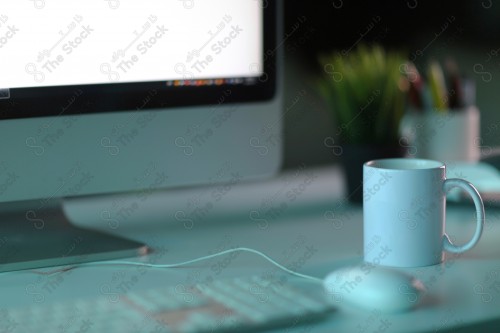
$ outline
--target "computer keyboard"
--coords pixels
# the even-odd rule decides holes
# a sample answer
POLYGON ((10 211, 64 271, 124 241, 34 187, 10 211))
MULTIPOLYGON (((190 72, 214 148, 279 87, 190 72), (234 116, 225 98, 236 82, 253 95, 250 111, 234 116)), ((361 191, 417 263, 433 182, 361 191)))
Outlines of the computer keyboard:
POLYGON ((208 283, 188 286, 181 285, 137 291, 112 297, 88 298, 7 310, 10 322, 9 332, 153 332, 191 332, 195 333, 212 332, 232 332, 255 331, 276 327, 291 328, 303 324, 307 324, 324 317, 333 310, 327 300, 320 297, 313 297, 303 291, 291 286, 283 280, 267 279, 257 276, 217 280, 208 283))

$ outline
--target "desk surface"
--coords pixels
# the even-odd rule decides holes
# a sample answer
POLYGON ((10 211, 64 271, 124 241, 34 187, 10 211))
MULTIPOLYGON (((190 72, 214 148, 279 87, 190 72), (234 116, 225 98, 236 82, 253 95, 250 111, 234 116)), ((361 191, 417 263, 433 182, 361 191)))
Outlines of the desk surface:
MULTIPOLYGON (((160 263, 172 263, 191 259, 235 247, 250 247, 264 252, 278 261, 307 274, 323 277, 332 270, 346 264, 359 262, 362 258, 362 208, 342 202, 343 185, 342 176, 336 168, 301 169, 287 173, 269 181, 247 184, 235 184, 221 192, 214 188, 152 193, 146 197, 134 195, 67 201, 66 208, 67 214, 80 224, 104 230, 146 242, 156 250, 147 257, 132 259, 160 263)), ((480 243, 472 250, 457 258, 451 257, 442 265, 406 270, 419 278, 425 284, 427 291, 416 309, 408 313, 388 315, 375 311, 361 312, 335 311, 328 320, 305 326, 285 329, 290 332, 443 332, 460 326, 481 325, 482 329, 500 327, 500 209, 487 208, 486 228, 480 243)), ((0 275, 2 320, 8 318, 9 307, 29 305, 41 306, 58 300, 84 296, 105 297, 124 288, 131 291, 166 285, 188 285, 206 280, 279 271, 265 260, 252 254, 242 253, 181 268, 160 270, 146 270, 123 267, 90 267, 78 269, 50 277, 37 275, 30 272, 15 272, 0 275)), ((448 206, 448 233, 458 241, 467 239, 473 232, 474 208, 466 206, 448 206)), ((308 289, 321 287, 294 278, 292 282, 307 285, 308 289)))

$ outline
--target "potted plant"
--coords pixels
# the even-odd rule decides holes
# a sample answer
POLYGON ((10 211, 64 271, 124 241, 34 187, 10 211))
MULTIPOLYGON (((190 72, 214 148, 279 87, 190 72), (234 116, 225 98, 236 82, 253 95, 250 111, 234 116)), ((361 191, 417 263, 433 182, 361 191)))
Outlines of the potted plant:
POLYGON ((403 148, 399 143, 399 129, 401 120, 404 114, 406 93, 408 86, 408 81, 401 69, 406 60, 399 52, 387 52, 380 46, 370 46, 361 45, 354 50, 340 53, 336 52, 324 55, 319 58, 323 71, 319 84, 320 93, 324 98, 336 121, 335 137, 339 140, 343 149, 342 158, 346 172, 350 200, 360 202, 362 198, 362 164, 370 159, 404 156, 405 152, 403 148))

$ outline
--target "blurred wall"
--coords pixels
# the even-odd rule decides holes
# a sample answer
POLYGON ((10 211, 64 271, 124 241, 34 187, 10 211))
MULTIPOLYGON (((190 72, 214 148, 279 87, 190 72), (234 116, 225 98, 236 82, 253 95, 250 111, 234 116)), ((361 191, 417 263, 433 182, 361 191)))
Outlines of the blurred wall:
POLYGON ((417 49, 424 50, 414 61, 419 65, 423 65, 430 59, 443 60, 451 56, 458 62, 461 72, 477 81, 477 104, 481 112, 481 145, 485 147, 500 146, 500 113, 497 105, 500 101, 500 1, 487 0, 473 1, 425 1, 421 0, 385 1, 334 0, 330 1, 285 1, 285 83, 285 145, 284 168, 290 168, 303 164, 310 166, 333 163, 343 156, 336 151, 335 123, 334 117, 318 95, 315 86, 315 81, 325 73, 316 61, 319 53, 350 48, 362 42, 366 44, 378 43, 388 48, 402 50, 410 57, 417 49))

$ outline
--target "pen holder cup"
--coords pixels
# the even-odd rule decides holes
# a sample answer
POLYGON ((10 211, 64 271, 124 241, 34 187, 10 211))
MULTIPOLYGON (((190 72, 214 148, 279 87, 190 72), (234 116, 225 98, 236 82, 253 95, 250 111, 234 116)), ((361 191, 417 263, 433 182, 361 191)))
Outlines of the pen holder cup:
POLYGON ((422 112, 411 111, 406 114, 401 123, 401 133, 400 144, 407 149, 409 157, 423 158, 448 162, 477 162, 480 157, 480 147, 481 143, 480 132, 480 117, 479 110, 474 106, 470 106, 462 109, 455 109, 439 111, 430 110, 426 110, 422 112))

